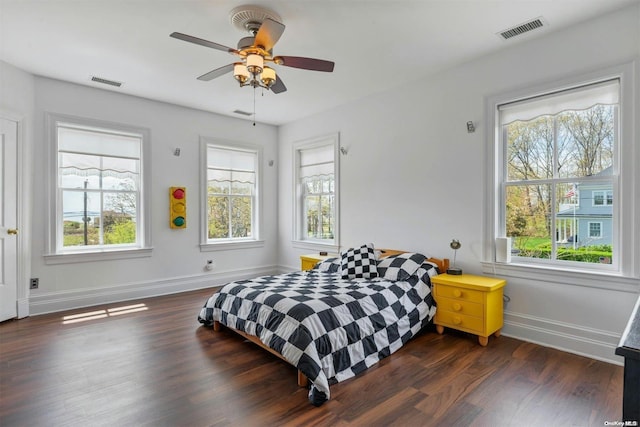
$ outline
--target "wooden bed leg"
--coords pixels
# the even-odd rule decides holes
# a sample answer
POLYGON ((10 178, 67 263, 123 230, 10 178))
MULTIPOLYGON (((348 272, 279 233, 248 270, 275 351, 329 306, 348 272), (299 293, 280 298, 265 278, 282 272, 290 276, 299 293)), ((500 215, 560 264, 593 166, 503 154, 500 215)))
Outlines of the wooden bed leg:
POLYGON ((444 326, 440 325, 436 325, 436 330, 438 334, 442 335, 444 331, 444 326))
POLYGON ((219 321, 214 321, 213 326, 213 330, 217 332, 221 330, 221 325, 219 321))
POLYGON ((307 387, 308 383, 308 380, 306 376, 299 370, 297 372, 297 377, 298 385, 301 387, 307 387))

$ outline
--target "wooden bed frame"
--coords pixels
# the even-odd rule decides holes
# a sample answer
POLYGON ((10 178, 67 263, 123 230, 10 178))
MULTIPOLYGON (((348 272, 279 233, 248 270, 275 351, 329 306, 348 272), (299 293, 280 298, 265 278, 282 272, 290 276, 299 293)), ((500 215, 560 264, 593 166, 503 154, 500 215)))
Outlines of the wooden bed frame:
MULTIPOLYGON (((273 354, 279 358, 290 364, 282 355, 267 346, 260 341, 260 338, 235 329, 228 327, 226 328, 238 334, 273 354)), ((441 273, 444 274, 449 267, 449 259, 447 258, 439 259, 441 258, 429 258, 426 260, 436 265, 441 273)), ((380 258, 382 258, 407 252, 405 251, 386 249, 380 249, 380 258)), ((297 382, 300 387, 307 387, 308 383, 307 377, 298 369, 297 376, 297 382)), ((224 326, 218 321, 214 321, 213 326, 213 330, 217 332, 222 330, 224 326)))

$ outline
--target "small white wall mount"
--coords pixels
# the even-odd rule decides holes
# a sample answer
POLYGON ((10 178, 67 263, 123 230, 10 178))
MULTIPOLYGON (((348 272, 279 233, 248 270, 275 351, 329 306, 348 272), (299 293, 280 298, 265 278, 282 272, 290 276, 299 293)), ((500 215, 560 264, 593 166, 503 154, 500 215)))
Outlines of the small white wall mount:
POLYGON ((468 134, 469 133, 474 133, 475 131, 475 126, 473 122, 474 121, 468 121, 466 124, 468 134))

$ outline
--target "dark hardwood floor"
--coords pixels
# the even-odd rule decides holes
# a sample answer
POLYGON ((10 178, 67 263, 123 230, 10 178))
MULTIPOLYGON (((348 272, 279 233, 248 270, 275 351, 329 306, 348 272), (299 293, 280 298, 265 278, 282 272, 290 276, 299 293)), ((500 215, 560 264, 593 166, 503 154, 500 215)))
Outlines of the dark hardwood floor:
POLYGON ((198 324, 195 317, 212 290, 193 292, 0 323, 0 426, 226 426, 230 425, 413 426, 549 426, 554 425, 603 426, 606 421, 620 421, 624 368, 505 337, 491 338, 487 348, 479 346, 475 338, 447 330, 442 337, 433 331, 424 331, 406 346, 356 378, 331 386, 331 400, 317 409, 307 402, 307 391, 296 386, 296 369, 228 330, 217 333, 198 324))

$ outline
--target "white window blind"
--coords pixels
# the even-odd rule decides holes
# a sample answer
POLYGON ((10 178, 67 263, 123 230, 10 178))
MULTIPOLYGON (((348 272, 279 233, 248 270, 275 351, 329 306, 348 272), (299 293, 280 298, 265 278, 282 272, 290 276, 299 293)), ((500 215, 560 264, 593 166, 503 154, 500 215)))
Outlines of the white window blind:
POLYGON ((618 79, 614 79, 585 87, 579 87, 569 90, 549 94, 505 104, 499 106, 500 123, 503 125, 509 124, 515 121, 528 121, 540 116, 547 115, 555 115, 567 110, 583 110, 588 109, 598 104, 609 105, 614 105, 619 103, 619 90, 620 84, 618 79))
POLYGON ((315 147, 300 150, 299 177, 303 179, 325 175, 330 175, 334 174, 334 149, 333 145, 327 145, 323 146, 315 147))
POLYGON ((59 123, 58 128, 58 150, 61 152, 109 156, 115 157, 136 158, 140 157, 141 140, 140 136, 90 129, 80 129, 59 123))
POLYGON ((208 180, 211 181, 235 183, 242 183, 255 184, 256 180, 256 156, 254 152, 243 151, 209 146, 207 149, 207 158, 208 180))

